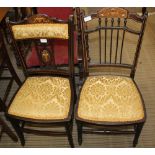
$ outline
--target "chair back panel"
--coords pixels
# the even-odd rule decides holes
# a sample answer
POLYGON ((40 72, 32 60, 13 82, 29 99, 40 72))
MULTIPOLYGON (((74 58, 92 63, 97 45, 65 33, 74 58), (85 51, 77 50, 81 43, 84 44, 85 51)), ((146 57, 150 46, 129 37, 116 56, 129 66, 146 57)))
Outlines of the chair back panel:
POLYGON ((89 72, 89 68, 96 67, 106 67, 104 66, 113 67, 121 67, 131 69, 130 76, 134 77, 140 50, 146 22, 147 16, 147 11, 141 16, 134 13, 130 13, 128 10, 121 8, 105 8, 98 11, 87 16, 85 16, 82 11, 80 17, 81 27, 81 31, 84 61, 83 62, 85 74, 86 76, 89 72))
POLYGON ((72 16, 70 17, 68 21, 65 21, 53 19, 45 15, 41 15, 37 14, 30 17, 19 23, 13 23, 8 21, 9 26, 12 34, 14 46, 18 53, 26 74, 27 75, 34 74, 34 75, 38 74, 45 75, 49 74, 69 76, 72 75, 73 77, 73 57, 74 59, 73 50, 73 21, 72 16), (63 68, 55 63, 55 58, 54 49, 52 45, 55 40, 66 40, 68 43, 68 66, 64 67, 63 68), (37 66, 28 66, 26 61, 33 51, 35 51, 38 63, 37 62, 37 66))

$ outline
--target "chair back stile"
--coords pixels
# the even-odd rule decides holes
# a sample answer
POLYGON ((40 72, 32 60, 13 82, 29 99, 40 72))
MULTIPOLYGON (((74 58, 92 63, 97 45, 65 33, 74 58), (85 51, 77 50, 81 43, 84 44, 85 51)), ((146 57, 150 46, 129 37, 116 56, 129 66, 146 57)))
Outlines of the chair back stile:
POLYGON ((69 25, 68 29, 70 36, 69 35, 70 41, 68 43, 69 50, 68 54, 68 58, 71 58, 69 59, 70 73, 70 78, 71 76, 74 80, 74 29, 73 25, 74 21, 70 18, 73 18, 73 16, 70 16, 69 23, 70 27, 69 25))
POLYGON ((134 58, 132 70, 130 75, 133 79, 134 78, 136 70, 137 65, 140 52, 141 48, 142 41, 144 33, 144 32, 146 25, 147 18, 148 14, 146 10, 145 11, 143 15, 144 17, 143 16, 144 19, 142 23, 141 30, 141 31, 138 42, 135 55, 135 58, 134 58))
POLYGON ((128 10, 121 8, 104 8, 95 13, 85 16, 83 12, 82 11, 80 15, 81 27, 81 34, 83 59, 84 75, 87 76, 89 72, 89 68, 104 67, 117 67, 126 68, 131 70, 130 75, 130 77, 134 78, 135 73, 136 69, 142 41, 146 23, 147 17, 147 10, 142 16, 136 15, 138 14, 128 12, 128 10), (134 55, 132 61, 129 63, 125 62, 124 64, 123 56, 125 49, 124 47, 126 42, 126 37, 127 33, 135 37, 137 36, 139 38, 136 41, 136 45, 134 55), (98 40, 98 62, 96 63, 92 62, 90 51, 91 43, 90 39, 91 35, 95 34, 95 32, 98 40), (138 28, 134 29, 134 27, 130 27, 132 22, 140 25, 138 28), (95 21, 97 26, 95 27, 92 26, 95 21))

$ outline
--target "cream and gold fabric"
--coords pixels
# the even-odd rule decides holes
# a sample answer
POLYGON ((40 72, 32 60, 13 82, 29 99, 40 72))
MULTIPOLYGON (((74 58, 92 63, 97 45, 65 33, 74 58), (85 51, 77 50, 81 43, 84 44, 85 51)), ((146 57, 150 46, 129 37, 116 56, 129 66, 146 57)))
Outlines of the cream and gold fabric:
POLYGON ((16 25, 12 26, 12 28, 13 34, 15 39, 21 39, 38 38, 55 38, 64 39, 68 39, 69 35, 68 37, 68 24, 58 24, 52 23, 54 24, 45 23, 47 24, 30 24, 16 25))
POLYGON ((18 92, 9 108, 8 112, 9 114, 21 117, 35 119, 51 120, 54 119, 64 119, 68 117, 69 110, 70 108, 71 96, 70 83, 68 79, 59 77, 50 77, 46 76, 48 77, 29 77, 25 82, 18 92))
POLYGON ((80 97, 79 101, 78 112, 77 110, 78 117, 87 120, 97 121, 118 122, 131 121, 135 121, 140 120, 144 118, 144 111, 142 101, 139 93, 134 83, 131 78, 120 76, 116 76, 106 75, 104 76, 92 76, 88 77, 83 86, 80 97))

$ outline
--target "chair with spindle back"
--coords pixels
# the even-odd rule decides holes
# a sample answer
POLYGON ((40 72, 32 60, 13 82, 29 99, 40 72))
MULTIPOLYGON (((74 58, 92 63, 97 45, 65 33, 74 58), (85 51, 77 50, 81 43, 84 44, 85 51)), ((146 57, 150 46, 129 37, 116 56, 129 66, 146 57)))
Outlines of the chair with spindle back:
POLYGON ((22 145, 25 146, 25 141, 23 132, 32 133, 51 135, 67 135, 71 147, 74 147, 72 136, 73 118, 73 113, 72 113, 75 100, 74 75, 74 67, 73 60, 74 56, 73 49, 73 16, 69 17, 68 21, 65 21, 53 19, 45 15, 38 15, 38 14, 30 17, 19 23, 12 23, 7 19, 8 25, 12 34, 13 42, 15 48, 20 58, 21 63, 26 77, 26 79, 11 101, 7 111, 8 118, 12 124, 20 139, 22 145), (64 67, 60 66, 55 63, 55 58, 53 46, 51 46, 51 42, 58 39, 67 40, 68 44, 68 65, 64 67), (26 63, 26 57, 32 52, 32 48, 37 51, 37 55, 39 62, 39 66, 28 66, 26 63), (55 127, 64 127, 65 131, 47 131, 33 129, 28 126, 29 123, 33 125, 48 126, 55 127), (25 41, 30 43, 31 48, 24 48, 20 45, 25 41))
POLYGON ((143 12, 142 16, 140 16, 135 13, 131 13, 127 10, 122 8, 104 8, 96 12, 85 17, 82 12, 80 16, 81 28, 81 32, 83 56, 83 65, 84 71, 83 73, 84 81, 79 95, 75 113, 75 118, 77 123, 78 133, 78 141, 80 146, 82 143, 82 134, 85 133, 110 134, 108 133, 117 134, 123 133, 128 134, 135 134, 133 142, 134 147, 137 145, 140 134, 146 119, 146 115, 145 108, 142 96, 134 79, 143 36, 147 18, 147 11, 143 12), (89 45, 89 52, 87 48, 87 41, 89 45), (131 126, 132 130, 125 129, 131 126), (87 28, 88 29, 83 25, 87 24, 87 28))

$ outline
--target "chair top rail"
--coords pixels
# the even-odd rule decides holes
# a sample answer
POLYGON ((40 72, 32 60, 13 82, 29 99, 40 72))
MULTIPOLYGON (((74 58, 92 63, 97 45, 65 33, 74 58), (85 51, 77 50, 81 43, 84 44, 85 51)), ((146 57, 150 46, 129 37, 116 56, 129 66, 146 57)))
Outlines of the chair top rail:
POLYGON ((29 24, 33 24, 46 23, 46 24, 49 23, 68 23, 68 22, 67 20, 63 20, 55 17, 49 17, 48 15, 44 14, 36 14, 30 17, 27 17, 22 20, 18 21, 11 21, 10 22, 9 17, 6 18, 6 21, 9 21, 9 23, 13 25, 16 24, 27 24, 25 23, 29 24))
POLYGON ((129 11, 123 8, 104 8, 98 11, 96 12, 98 13, 93 13, 89 15, 87 15, 83 18, 86 19, 85 22, 87 22, 96 18, 126 18, 134 20, 134 21, 142 23, 143 21, 144 16, 141 16, 136 13, 131 12, 127 12, 129 11), (87 21, 87 19, 88 19, 90 20, 87 21))

